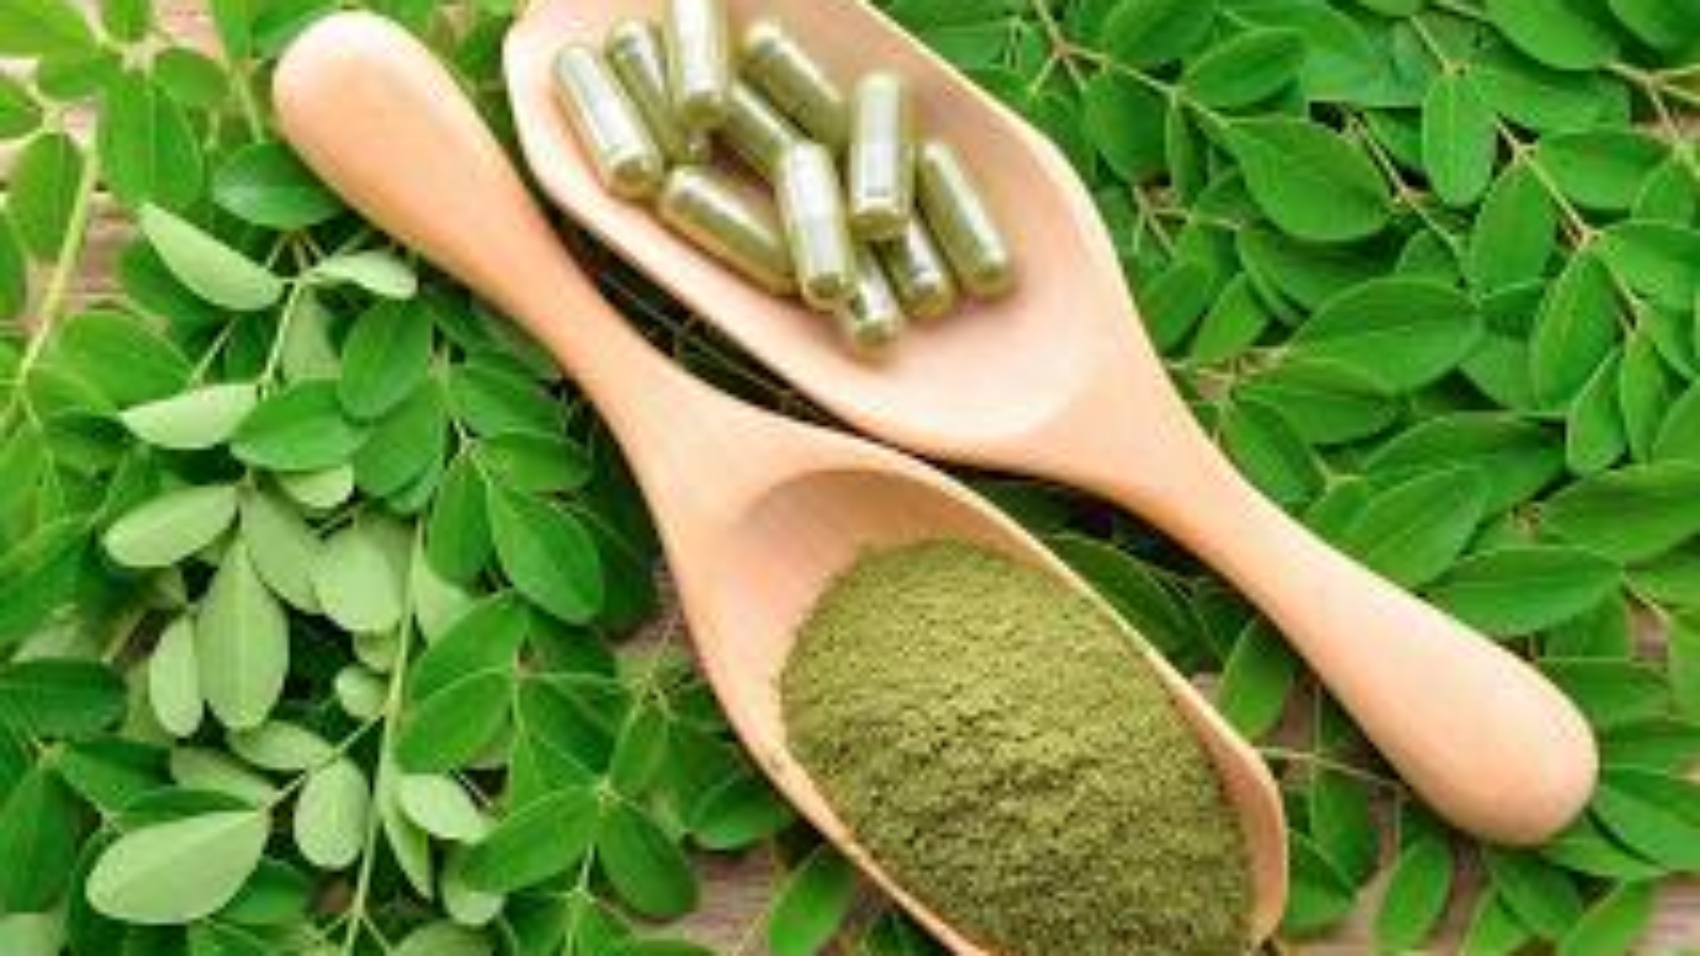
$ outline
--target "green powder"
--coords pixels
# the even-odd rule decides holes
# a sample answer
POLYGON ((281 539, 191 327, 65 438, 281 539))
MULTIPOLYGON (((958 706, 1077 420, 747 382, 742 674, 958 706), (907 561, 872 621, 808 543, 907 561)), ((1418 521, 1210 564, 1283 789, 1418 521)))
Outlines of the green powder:
POLYGON ((1125 629, 1094 602, 1046 574, 976 545, 935 541, 867 554, 828 588, 802 629, 781 681, 790 746, 857 837, 903 886, 978 944, 1015 956, 1229 956, 1245 949, 1251 889, 1242 833, 1211 762, 1125 629))

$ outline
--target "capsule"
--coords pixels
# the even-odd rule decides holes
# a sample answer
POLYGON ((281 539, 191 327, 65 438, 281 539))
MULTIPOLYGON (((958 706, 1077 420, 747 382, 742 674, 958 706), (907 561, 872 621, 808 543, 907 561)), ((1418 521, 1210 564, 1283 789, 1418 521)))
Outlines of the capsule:
POLYGON ((702 249, 771 293, 784 295, 794 291, 792 258, 773 210, 745 195, 732 181, 706 168, 686 166, 677 168, 669 174, 658 201, 658 212, 663 221, 702 249))
POLYGON ((640 114, 595 50, 578 43, 564 48, 555 62, 556 92, 571 126, 592 160, 601 181, 609 191, 624 198, 639 199, 653 196, 665 176, 665 163, 660 149, 646 127, 640 114))
POLYGON ((856 86, 847 159, 850 222, 857 236, 864 239, 890 239, 900 235, 912 215, 914 196, 915 140, 913 110, 907 85, 901 77, 886 71, 866 75, 856 86))
POLYGON ((855 250, 851 241, 839 179, 830 152, 818 143, 804 141, 787 149, 780 161, 776 182, 780 213, 795 265, 797 284, 806 303, 827 312, 844 303, 855 289, 855 250))
POLYGON ((667 59, 661 30, 653 21, 627 20, 615 26, 607 38, 604 54, 610 68, 637 109, 653 139, 670 162, 677 165, 705 162, 711 154, 711 143, 705 134, 688 131, 674 110, 667 72, 667 59))
POLYGON ((672 95, 677 114, 688 130, 703 132, 718 127, 727 114, 733 71, 729 20, 724 0, 669 0, 664 34, 672 95))
POLYGON ((735 81, 732 88, 729 112, 720 134, 736 154, 755 171, 770 181, 775 179, 780 160, 788 148, 803 141, 801 132, 760 93, 744 81, 735 81))
POLYGON ((841 336, 856 352, 866 355, 877 354, 892 344, 902 333, 906 325, 906 317, 896 291, 872 251, 865 245, 856 248, 856 278, 853 293, 848 300, 837 308, 836 315, 841 336))
POLYGON ((949 264, 924 222, 917 218, 911 218, 897 238, 875 244, 875 250, 905 312, 917 319, 925 321, 943 317, 955 307, 959 294, 949 264))
POLYGON ((812 138, 837 152, 844 148, 849 138, 849 106, 844 94, 823 68, 777 21, 763 18, 751 24, 744 33, 742 41, 742 72, 751 82, 812 138))
POLYGON ((943 142, 932 140, 922 145, 918 154, 916 176, 920 206, 939 244, 963 287, 973 295, 989 298, 1002 295, 1014 287, 1015 269, 1009 246, 980 193, 953 149, 943 142))

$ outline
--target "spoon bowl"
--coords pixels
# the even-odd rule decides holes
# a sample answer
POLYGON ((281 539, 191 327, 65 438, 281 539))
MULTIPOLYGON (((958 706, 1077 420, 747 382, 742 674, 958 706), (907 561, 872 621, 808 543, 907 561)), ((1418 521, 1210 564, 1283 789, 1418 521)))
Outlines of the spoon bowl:
POLYGON ((1325 543, 1250 486, 1202 431, 1145 335, 1112 243, 1085 189, 1056 147, 866 3, 843 0, 727 0, 737 23, 774 16, 843 84, 876 65, 909 78, 920 128, 951 143, 964 156, 1007 233, 1019 274, 1015 292, 994 302, 970 302, 959 314, 916 326, 882 362, 859 361, 838 343, 830 324, 795 301, 767 295, 667 230, 648 209, 613 198, 598 183, 554 100, 549 65, 566 42, 597 44, 620 19, 661 16, 663 0, 535 0, 509 34, 504 58, 521 146, 542 189, 570 216, 800 390, 867 433, 932 456, 1069 483, 1118 502, 1187 546, 1232 581, 1271 619, 1406 782, 1454 825, 1492 842, 1535 845, 1559 831, 1580 812, 1594 790, 1597 748, 1581 711, 1535 669, 1450 616, 1408 594, 1325 543))
MULTIPOLYGON (((1090 588, 1023 529, 943 473, 887 448, 754 409, 712 389, 672 365, 625 324, 566 253, 499 146, 447 72, 407 32, 374 15, 349 13, 323 18, 297 39, 278 66, 273 93, 283 133, 309 166, 356 209, 512 316, 550 351, 599 409, 625 451, 656 518, 704 671, 744 745, 802 814, 955 953, 986 954, 886 875, 833 812, 786 744, 778 682, 797 629, 822 590, 866 549, 948 537, 975 542, 1032 565, 1089 595, 1090 588)), ((1254 901, 1247 928, 1258 940, 1272 932, 1285 904, 1285 836, 1280 797, 1266 768, 1182 676, 1147 647, 1143 652, 1212 760, 1243 830, 1254 901)))

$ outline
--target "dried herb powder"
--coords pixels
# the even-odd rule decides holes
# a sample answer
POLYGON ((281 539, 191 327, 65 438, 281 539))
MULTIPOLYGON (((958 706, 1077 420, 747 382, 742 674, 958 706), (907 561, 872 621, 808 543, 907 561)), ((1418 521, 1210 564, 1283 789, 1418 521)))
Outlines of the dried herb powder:
POLYGON ((803 626, 782 678, 783 707, 791 746, 843 820, 897 880, 966 935, 998 952, 1028 956, 1224 956, 1244 949, 1250 898, 1249 869, 1238 821, 1207 756, 1126 628, 1098 604, 1044 573, 974 544, 936 541, 868 552, 829 586, 803 626))

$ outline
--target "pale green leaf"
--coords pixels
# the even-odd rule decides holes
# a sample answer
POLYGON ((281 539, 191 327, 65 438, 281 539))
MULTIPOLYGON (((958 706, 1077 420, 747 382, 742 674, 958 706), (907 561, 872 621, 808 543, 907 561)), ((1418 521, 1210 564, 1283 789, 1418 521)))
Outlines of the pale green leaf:
POLYGON ((86 892, 90 903, 102 914, 129 922, 147 925, 184 924, 212 914, 229 902, 257 867, 271 826, 268 816, 260 810, 209 813, 155 825, 127 833, 101 853, 89 875, 86 892))

